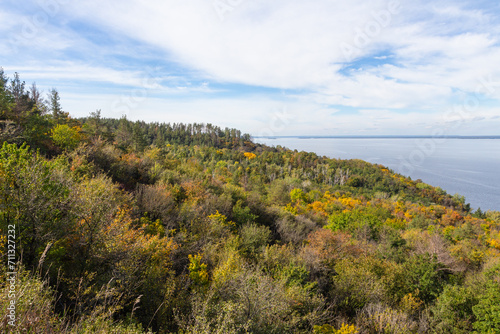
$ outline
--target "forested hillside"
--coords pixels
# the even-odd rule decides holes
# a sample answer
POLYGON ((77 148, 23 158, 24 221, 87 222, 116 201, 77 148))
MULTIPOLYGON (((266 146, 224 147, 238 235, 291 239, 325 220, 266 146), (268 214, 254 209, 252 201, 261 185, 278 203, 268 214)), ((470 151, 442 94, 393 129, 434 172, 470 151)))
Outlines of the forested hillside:
POLYGON ((500 212, 472 212, 461 195, 450 196, 442 190, 363 161, 329 159, 315 154, 256 144, 245 133, 208 124, 164 124, 102 118, 97 110, 84 119, 75 119, 61 109, 58 91, 53 89, 46 100, 34 85, 27 89, 17 74, 9 80, 0 68, 0 133, 3 144, 0 150, 0 232, 2 333, 397 333, 500 333, 500 212), (15 319, 9 317, 14 299, 15 319))

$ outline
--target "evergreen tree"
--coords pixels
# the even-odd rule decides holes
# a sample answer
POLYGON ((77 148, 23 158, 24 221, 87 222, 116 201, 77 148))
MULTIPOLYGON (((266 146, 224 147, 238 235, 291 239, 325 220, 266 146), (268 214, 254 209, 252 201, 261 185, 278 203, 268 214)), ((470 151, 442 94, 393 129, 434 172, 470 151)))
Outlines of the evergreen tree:
POLYGON ((8 78, 5 76, 3 68, 0 67, 0 117, 2 120, 6 119, 8 115, 9 115, 12 108, 12 105, 13 101, 9 91, 8 91, 6 87, 8 82, 8 78))
POLYGON ((22 99, 26 92, 25 91, 25 82, 23 81, 21 82, 19 74, 15 72, 13 80, 12 81, 11 80, 10 91, 15 100, 16 104, 20 104, 22 99))
POLYGON ((5 88, 8 82, 8 78, 5 75, 4 71, 2 67, 0 67, 0 91, 6 90, 5 89, 5 88))
POLYGON ((85 119, 84 131, 89 138, 96 138, 100 137, 106 140, 112 141, 113 137, 113 133, 110 130, 105 121, 101 116, 101 110, 99 109, 94 112, 91 112, 88 118, 85 119))
POLYGON ((121 149, 125 149, 129 147, 131 145, 132 129, 130 123, 126 118, 126 116, 123 116, 118 122, 118 124, 115 133, 115 139, 116 143, 121 149))
POLYGON ((28 93, 31 104, 33 104, 36 108, 37 112, 41 114, 45 114, 47 110, 47 107, 43 98, 40 91, 38 89, 35 82, 33 82, 31 87, 29 89, 28 93))
POLYGON ((12 97, 15 103, 12 108, 12 120, 19 124, 23 122, 23 118, 25 117, 24 112, 30 111, 33 106, 30 102, 28 93, 25 89, 25 82, 21 80, 19 74, 16 72, 13 79, 10 81, 10 85, 9 90, 12 97))
POLYGON ((138 122, 134 123, 133 130, 133 145, 135 150, 139 152, 142 152, 148 145, 148 144, 145 133, 144 132, 141 125, 141 122, 137 121, 138 122))
POLYGON ((14 105, 14 102, 11 95, 7 88, 8 79, 5 75, 3 70, 0 66, 0 139, 3 141, 9 140, 17 135, 18 130, 14 123, 10 118, 12 117, 12 109, 14 105))
POLYGON ((64 123, 67 118, 68 114, 63 111, 60 102, 60 97, 58 91, 54 88, 52 88, 48 95, 49 104, 49 108, 52 113, 53 119, 56 124, 60 124, 64 123))

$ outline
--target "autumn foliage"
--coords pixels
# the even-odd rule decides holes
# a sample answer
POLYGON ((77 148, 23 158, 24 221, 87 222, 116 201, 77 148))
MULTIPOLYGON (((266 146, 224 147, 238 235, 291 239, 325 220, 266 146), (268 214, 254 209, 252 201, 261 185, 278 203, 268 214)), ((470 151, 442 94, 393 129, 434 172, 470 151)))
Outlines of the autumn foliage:
MULTIPOLYGON (((0 324, 3 332, 84 333, 471 333, 494 333, 499 331, 500 237, 500 212, 472 212, 461 196, 452 196, 439 189, 397 174, 384 167, 359 160, 328 159, 315 154, 257 144, 235 129, 222 129, 209 124, 144 123, 101 118, 99 111, 76 121, 60 110, 50 113, 50 106, 36 103, 27 91, 16 97, 4 80, 0 80, 2 146, 0 150, 0 258, 7 264, 7 231, 10 225, 16 225, 16 251, 19 295, 17 328, 9 328, 5 316, 0 324)), ((0 304, 5 315, 8 305, 5 265, 0 271, 2 293, 0 304)), ((12 85, 22 85, 17 77, 12 85)))

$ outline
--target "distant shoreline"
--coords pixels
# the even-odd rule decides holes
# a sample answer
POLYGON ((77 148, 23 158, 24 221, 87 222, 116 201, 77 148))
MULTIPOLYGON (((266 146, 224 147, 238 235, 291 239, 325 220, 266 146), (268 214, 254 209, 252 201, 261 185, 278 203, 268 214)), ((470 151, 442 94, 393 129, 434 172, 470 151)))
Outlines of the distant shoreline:
POLYGON ((484 135, 473 136, 451 135, 444 136, 412 135, 405 136, 399 135, 369 135, 365 136, 361 135, 355 135, 321 136, 315 135, 309 136, 303 135, 305 136, 252 136, 252 138, 277 139, 288 139, 292 138, 299 139, 430 139, 434 138, 445 139, 500 139, 500 135, 490 135, 492 136, 484 135))

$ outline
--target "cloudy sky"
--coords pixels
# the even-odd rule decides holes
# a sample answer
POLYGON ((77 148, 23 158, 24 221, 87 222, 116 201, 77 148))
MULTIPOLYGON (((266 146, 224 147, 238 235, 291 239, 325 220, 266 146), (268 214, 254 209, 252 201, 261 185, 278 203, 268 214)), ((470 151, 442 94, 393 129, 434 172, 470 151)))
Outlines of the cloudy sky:
POLYGON ((3 0, 0 4, 0 64, 8 75, 18 72, 29 86, 33 81, 46 92, 54 86, 60 92, 63 108, 76 118, 101 108, 103 116, 166 122, 202 122, 237 128, 254 135, 393 135, 474 134, 500 135, 500 5, 498 1, 344 0, 124 0, 120 1, 98 0, 75 1, 63 0, 3 0))

